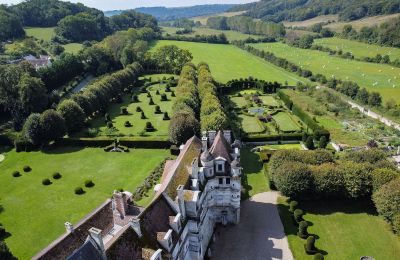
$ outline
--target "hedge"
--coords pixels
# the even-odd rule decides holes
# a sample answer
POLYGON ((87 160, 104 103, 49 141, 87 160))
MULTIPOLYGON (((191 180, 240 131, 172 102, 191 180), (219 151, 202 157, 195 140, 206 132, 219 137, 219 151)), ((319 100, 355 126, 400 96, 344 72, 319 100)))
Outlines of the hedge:
MULTIPOLYGON (((62 146, 73 146, 94 147, 105 147, 113 144, 115 139, 108 138, 104 138, 98 137, 100 138, 64 138, 57 140, 55 145, 62 146)), ((172 143, 166 140, 144 140, 136 139, 120 138, 119 141, 120 145, 125 146, 131 148, 141 148, 162 149, 168 149, 172 143)))
POLYGON ((276 134, 274 135, 268 134, 260 134, 254 135, 256 134, 247 135, 242 137, 242 141, 247 142, 256 142, 275 141, 301 141, 302 139, 302 133, 284 133, 280 134, 276 134))

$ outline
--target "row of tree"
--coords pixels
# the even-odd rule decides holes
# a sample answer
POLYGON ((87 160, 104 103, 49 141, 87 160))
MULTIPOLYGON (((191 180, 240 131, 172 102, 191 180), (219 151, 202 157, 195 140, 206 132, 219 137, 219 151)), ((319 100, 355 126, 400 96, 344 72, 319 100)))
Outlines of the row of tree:
POLYGON ((290 150, 282 150, 278 151, 273 155, 269 164, 269 173, 274 185, 286 196, 293 198, 309 199, 330 198, 351 199, 372 198, 379 213, 392 224, 394 229, 400 233, 400 209, 398 201, 400 200, 400 175, 394 163, 386 159, 388 154, 378 149, 369 149, 371 150, 353 151, 346 152, 336 160, 329 151, 323 150, 308 151, 290 150))
POLYGON ((183 66, 175 93, 177 97, 175 100, 172 108, 173 112, 169 128, 169 133, 170 141, 175 144, 181 144, 185 142, 194 135, 198 135, 200 132, 200 124, 198 119, 199 109, 199 99, 198 90, 196 85, 197 79, 197 73, 196 68, 192 63, 188 63, 183 66))
POLYGON ((80 130, 84 125, 86 119, 96 114, 104 112, 112 100, 116 99, 123 91, 126 87, 134 83, 137 79, 142 70, 141 64, 135 63, 128 66, 124 69, 107 76, 89 86, 82 92, 75 94, 69 99, 65 99, 58 105, 56 110, 49 109, 40 114, 34 113, 29 116, 24 125, 21 138, 16 143, 28 142, 34 145, 44 144, 62 137, 67 133, 70 134, 80 130))
POLYGON ((229 121, 224 111, 220 101, 217 94, 217 88, 214 83, 209 67, 206 63, 200 63, 198 66, 198 89, 200 101, 201 102, 200 113, 201 131, 218 130, 222 130, 226 129, 229 125, 229 121))
POLYGON ((218 35, 200 35, 190 36, 174 35, 170 35, 168 34, 162 37, 162 39, 167 40, 181 41, 200 42, 206 43, 223 44, 227 44, 229 43, 225 34, 223 33, 222 33, 218 35))
POLYGON ((260 21, 256 21, 249 17, 244 16, 222 17, 216 16, 218 17, 212 17, 208 18, 207 22, 207 26, 214 29, 223 30, 233 30, 248 34, 264 35, 269 37, 276 38, 282 37, 286 34, 283 24, 279 23, 268 22, 260 21))

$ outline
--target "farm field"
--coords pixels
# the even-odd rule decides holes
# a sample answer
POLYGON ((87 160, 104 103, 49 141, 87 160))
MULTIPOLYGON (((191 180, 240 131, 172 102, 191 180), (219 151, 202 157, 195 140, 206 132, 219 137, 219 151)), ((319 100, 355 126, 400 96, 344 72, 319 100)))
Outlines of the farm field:
POLYGON ((199 21, 202 25, 206 25, 208 18, 212 17, 221 16, 226 17, 230 17, 240 15, 246 12, 244 11, 238 11, 236 12, 226 12, 214 14, 208 15, 200 16, 189 18, 189 19, 194 21, 195 22, 199 21))
POLYGON ((65 48, 65 52, 69 53, 76 54, 82 49, 83 49, 83 45, 79 43, 69 43, 62 46, 65 48))
POLYGON ((0 163, 0 182, 3 186, 0 190, 0 203, 4 209, 0 215, 0 221, 11 235, 5 241, 15 256, 21 259, 29 259, 52 241, 65 232, 64 222, 68 221, 75 224, 83 217, 102 203, 111 196, 113 190, 121 188, 132 192, 137 186, 141 184, 147 175, 169 155, 169 150, 133 149, 128 153, 108 153, 99 148, 64 147, 42 152, 23 152, 17 153, 13 150, 5 153, 5 160, 0 163), (82 195, 74 195, 74 188, 81 186, 87 192, 82 195), (90 178, 96 185, 91 188, 86 188, 83 182, 90 178), (58 180, 53 180, 51 175, 55 172, 61 172, 62 178, 58 180), (49 178, 53 183, 48 186, 41 185, 44 178, 49 178), (14 170, 20 171, 22 176, 16 178, 11 175, 14 170), (31 172, 25 173, 22 169, 26 164, 32 168, 31 172))
POLYGON ((288 113, 284 112, 280 112, 273 116, 274 119, 278 125, 280 130, 284 132, 293 132, 301 130, 299 126, 288 113))
POLYGON ((55 27, 26 27, 25 29, 24 27, 27 36, 34 37, 40 40, 49 41, 50 41, 55 34, 55 27))
POLYGON ((328 78, 336 77, 336 78, 344 80, 350 80, 358 83, 360 87, 364 87, 371 91, 377 91, 382 95, 384 103, 389 99, 393 99, 400 103, 400 68, 389 66, 389 65, 370 63, 344 59, 337 57, 331 56, 327 53, 314 50, 309 50, 292 47, 278 41, 277 43, 269 43, 251 44, 253 47, 274 53, 276 56, 284 58, 306 69, 310 70, 314 73, 319 73, 324 75, 328 78))
MULTIPOLYGON (((249 37, 254 38, 260 38, 263 36, 250 34, 245 34, 237 31, 229 30, 220 30, 212 29, 204 27, 194 27, 192 33, 183 35, 181 36, 185 36, 206 35, 220 35, 221 33, 225 34, 227 38, 229 41, 236 40, 243 40, 249 38, 249 37)), ((165 34, 167 33, 171 35, 176 35, 176 30, 180 29, 181 28, 171 27, 162 27, 163 30, 165 34)))
MULTIPOLYGON (((109 114, 114 126, 117 130, 117 132, 112 133, 127 136, 140 136, 144 138, 151 137, 164 140, 168 139, 168 134, 169 120, 163 120, 163 113, 166 112, 171 116, 172 104, 175 97, 171 97, 171 92, 165 92, 165 88, 166 84, 155 84, 147 88, 151 94, 154 104, 155 105, 149 105, 149 98, 146 93, 137 93, 138 95, 139 102, 131 102, 131 97, 128 95, 124 95, 122 104, 112 104, 109 108, 107 112, 109 114), (146 122, 151 122, 155 129, 153 132, 144 132, 146 122), (127 107, 128 115, 120 115, 121 107, 127 107), (141 112, 136 111, 136 107, 140 107, 144 112, 146 119, 141 119, 141 112), (155 114, 155 109, 156 105, 159 105, 162 113, 158 114, 155 114), (161 101, 161 96, 164 92, 167 96, 168 101, 161 101), (124 125, 127 120, 133 125, 128 128, 124 125), (155 94, 158 89, 160 95, 155 94)), ((99 130, 98 135, 108 135, 109 131, 104 121, 104 117, 98 117, 91 122, 91 127, 99 130)), ((174 92, 174 87, 170 89, 174 92)))
POLYGON ((207 62, 215 80, 225 83, 231 79, 246 78, 250 76, 268 81, 277 81, 283 84, 286 80, 289 84, 296 84, 297 81, 306 82, 308 81, 301 78, 261 59, 250 54, 243 50, 231 45, 212 44, 176 41, 170 41, 160 40, 162 41, 157 41, 153 49, 156 49, 162 46, 169 45, 175 45, 183 49, 189 50, 193 56, 193 63, 197 64, 202 61, 207 62))
MULTIPOLYGON (((392 232, 389 225, 384 221, 382 217, 377 216, 373 206, 363 201, 331 201, 322 200, 318 201, 300 202, 298 207, 305 211, 304 219, 313 224, 308 229, 309 234, 315 234, 318 236, 315 244, 318 249, 325 251, 325 259, 360 259, 361 256, 370 256, 376 259, 397 259, 400 248, 400 241, 396 235, 392 232)), ((288 204, 286 198, 280 197, 278 200, 278 207, 280 216, 285 228, 285 232, 288 237, 289 245, 295 259, 313 259, 313 256, 307 255, 304 250, 305 241, 297 236, 298 229, 293 223, 292 217, 288 210, 288 204)))
POLYGON ((313 18, 302 21, 297 21, 289 22, 287 21, 283 22, 284 26, 287 27, 308 27, 318 23, 326 22, 331 21, 337 21, 338 19, 338 15, 322 15, 313 18))
POLYGON ((378 26, 382 23, 394 18, 395 18, 400 15, 398 14, 393 14, 389 15, 383 15, 367 17, 365 18, 349 22, 337 22, 329 24, 323 27, 331 28, 330 29, 337 32, 341 32, 344 26, 348 24, 358 31, 359 30, 363 27, 367 26, 369 27, 374 26, 378 26))
POLYGON ((369 57, 374 57, 379 54, 383 56, 388 54, 391 60, 400 59, 400 48, 386 47, 377 45, 373 45, 361 42, 338 38, 336 37, 331 38, 322 38, 314 40, 314 44, 319 45, 330 48, 334 50, 341 50, 344 52, 349 52, 353 54, 356 58, 369 57))

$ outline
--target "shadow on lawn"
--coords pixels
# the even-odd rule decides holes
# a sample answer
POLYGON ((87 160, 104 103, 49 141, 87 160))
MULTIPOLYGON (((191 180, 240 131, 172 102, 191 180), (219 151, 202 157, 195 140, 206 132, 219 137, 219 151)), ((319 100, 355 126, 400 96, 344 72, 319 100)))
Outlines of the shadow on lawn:
POLYGON ((72 153, 80 151, 84 149, 86 147, 78 146, 67 146, 65 147, 47 147, 42 149, 41 151, 46 154, 59 154, 72 153))
POLYGON ((247 175, 256 174, 261 171, 263 166, 258 155, 258 154, 255 153, 250 151, 251 150, 250 146, 242 149, 241 156, 241 160, 243 169, 242 182, 242 199, 247 199, 250 197, 249 193, 253 188, 252 186, 248 184, 247 175))
POLYGON ((328 200, 306 201, 299 201, 300 208, 304 210, 307 213, 318 215, 328 215, 340 212, 341 213, 351 214, 366 213, 372 215, 378 215, 372 202, 370 199, 364 199, 362 200, 328 200))

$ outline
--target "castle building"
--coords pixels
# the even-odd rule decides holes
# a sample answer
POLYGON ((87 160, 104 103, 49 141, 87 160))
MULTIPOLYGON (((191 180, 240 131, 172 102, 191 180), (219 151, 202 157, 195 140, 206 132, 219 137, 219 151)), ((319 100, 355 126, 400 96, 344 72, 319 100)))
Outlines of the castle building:
POLYGON ((237 224, 240 220, 241 169, 240 164, 240 143, 232 140, 230 131, 209 131, 204 134, 201 140, 195 136, 188 140, 181 148, 179 156, 174 160, 170 160, 166 162, 160 184, 156 185, 154 200, 144 209, 133 204, 131 193, 115 191, 112 197, 74 226, 69 223, 65 224, 67 232, 39 253, 32 259, 63 259, 76 260, 133 259, 156 260, 167 259, 192 260, 203 259, 207 256, 212 256, 210 245, 215 237, 214 232, 216 225, 237 224))

